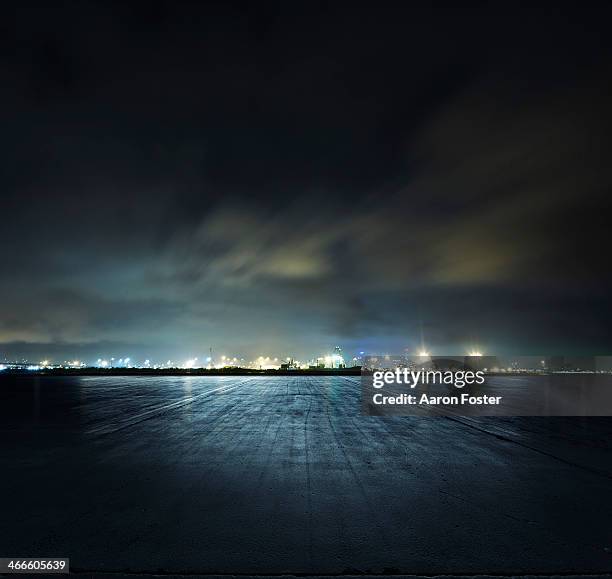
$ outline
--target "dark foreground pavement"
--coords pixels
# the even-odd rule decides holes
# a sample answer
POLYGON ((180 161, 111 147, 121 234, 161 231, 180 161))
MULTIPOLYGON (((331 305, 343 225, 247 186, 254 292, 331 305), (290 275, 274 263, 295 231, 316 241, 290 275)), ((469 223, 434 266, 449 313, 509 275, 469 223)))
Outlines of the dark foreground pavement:
POLYGON ((0 380, 0 498, 0 556, 70 556, 72 570, 84 575, 109 571, 116 578, 128 573, 205 574, 487 574, 609 574, 612 570, 612 420, 599 418, 378 418, 359 415, 359 379, 346 377, 132 377, 114 378, 4 378, 0 380))

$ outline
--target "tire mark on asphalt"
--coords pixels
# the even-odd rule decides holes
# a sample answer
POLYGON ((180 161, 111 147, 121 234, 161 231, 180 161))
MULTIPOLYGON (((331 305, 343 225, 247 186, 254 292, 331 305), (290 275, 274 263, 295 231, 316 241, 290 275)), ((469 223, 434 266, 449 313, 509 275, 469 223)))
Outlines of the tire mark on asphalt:
POLYGON ((574 467, 604 478, 612 479, 612 475, 605 471, 596 468, 583 465, 574 462, 560 457, 554 454, 524 443, 512 438, 506 434, 496 433, 461 419, 457 417, 447 416, 442 416, 446 419, 465 426, 501 440, 520 446, 556 460, 568 466, 574 467))
POLYGON ((87 434, 103 436, 128 428, 146 420, 159 416, 159 415, 185 406, 199 399, 210 395, 216 392, 225 393, 234 390, 248 381, 245 381, 235 385, 225 385, 188 398, 185 398, 150 409, 140 413, 127 419, 121 423, 114 426, 103 425, 86 431, 87 434))
POLYGON ((312 498, 311 479, 310 464, 308 432, 308 421, 312 407, 313 398, 309 396, 309 403, 308 408, 305 413, 304 424, 304 438, 305 458, 306 480, 308 518, 309 522, 308 527, 308 539, 309 543, 308 550, 309 564, 312 569, 314 558, 314 539, 312 498))
MULTIPOLYGON (((66 522, 68 526, 75 524, 80 520, 101 511, 105 512, 114 506, 121 503, 121 491, 130 485, 134 481, 120 480, 119 484, 115 486, 111 495, 118 498, 114 500, 107 501, 102 508, 94 502, 93 506, 85 512, 80 513, 66 522)), ((220 426, 219 421, 223 418, 227 418, 226 412, 222 412, 214 419, 215 425, 206 435, 207 436, 216 430, 220 426)), ((221 461, 221 456, 216 452, 217 461, 209 464, 209 468, 201 475, 200 480, 204 479, 214 464, 215 468, 221 461)), ((213 392, 213 390, 209 390, 192 398, 199 399, 204 395, 213 392)), ((240 382, 236 387, 249 383, 253 379, 240 382)), ((96 465, 91 465, 87 471, 94 472, 96 465)), ((232 405, 232 409, 240 404, 240 398, 236 403, 232 405)), ((225 446, 226 454, 232 450, 229 446, 225 446)), ((100 528, 98 535, 104 531, 100 528)), ((98 536, 95 532, 92 537, 98 536)), ((185 401, 186 405, 191 401, 185 401)), ((112 431, 117 433, 117 430, 112 431)))
POLYGON ((356 484, 359 491, 363 498, 373 520, 376 521, 376 527, 383 541, 384 547, 388 552, 390 549, 390 543, 387 537, 382 524, 378 516, 370 498, 362 482, 357 473, 346 449, 333 423, 330 411, 331 406, 329 402, 326 405, 326 414, 330 429, 335 441, 343 456, 345 462, 356 484))

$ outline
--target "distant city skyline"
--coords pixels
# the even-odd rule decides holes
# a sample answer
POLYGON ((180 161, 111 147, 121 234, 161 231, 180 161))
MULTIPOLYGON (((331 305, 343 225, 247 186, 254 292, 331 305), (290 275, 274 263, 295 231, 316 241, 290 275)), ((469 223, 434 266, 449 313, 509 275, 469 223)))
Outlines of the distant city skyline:
POLYGON ((329 357, 336 355, 345 357, 347 362, 368 355, 379 355, 432 356, 453 355, 482 356, 485 352, 482 347, 471 345, 460 350, 449 350, 432 348, 423 344, 409 348, 395 350, 346 350, 340 345, 326 348, 322 347, 313 352, 297 354, 284 349, 280 354, 274 351, 254 356, 231 350, 219 352, 210 348, 199 349, 192 349, 180 355, 168 356, 161 355, 155 356, 118 355, 108 355, 104 354, 95 356, 48 356, 49 347, 46 351, 44 345, 40 346, 40 353, 31 353, 26 356, 16 354, 10 355, 0 349, 0 360, 5 362, 10 361, 25 361, 36 363, 61 364, 78 361, 91 366, 99 365, 104 362, 103 366, 123 366, 129 363, 141 366, 147 363, 167 366, 171 363, 181 366, 185 366, 187 361, 191 360, 196 361, 204 366, 211 363, 215 365, 225 361, 235 363, 240 362, 253 363, 257 360, 264 358, 281 362, 290 360, 313 361, 318 358, 329 357))
POLYGON ((47 358, 39 360, 29 359, 0 359, 0 371, 13 368, 20 368, 28 370, 41 370, 59 368, 79 369, 96 368, 101 370, 126 369, 180 369, 185 370, 237 368, 266 370, 283 369, 311 369, 316 368, 333 369, 363 367, 385 367, 396 368, 406 364, 441 363, 446 364, 467 363, 471 366, 493 371, 582 369, 612 372, 612 356, 540 355, 507 355, 488 353, 473 348, 463 352, 436 352, 421 347, 413 351, 407 349, 402 352, 358 352, 353 355, 344 351, 339 345, 332 350, 307 358, 292 356, 261 355, 252 359, 232 355, 181 357, 174 359, 136 359, 129 356, 119 357, 103 357, 95 360, 77 359, 60 360, 47 358))

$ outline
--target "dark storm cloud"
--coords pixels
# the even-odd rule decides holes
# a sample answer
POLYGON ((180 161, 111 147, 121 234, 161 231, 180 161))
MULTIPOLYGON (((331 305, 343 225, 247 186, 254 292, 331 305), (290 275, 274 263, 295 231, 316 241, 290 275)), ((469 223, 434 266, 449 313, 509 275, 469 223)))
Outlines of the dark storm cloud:
POLYGON ((2 260, 0 339, 6 352, 41 350, 107 355, 129 348, 145 356, 198 355, 210 346, 247 355, 264 352, 315 354, 338 340, 350 347, 413 347, 424 336, 434 347, 452 349, 476 342, 517 351, 609 348, 608 275, 601 256, 607 237, 606 199, 610 192, 609 45, 605 39, 604 16, 569 4, 553 10, 498 3, 383 5, 372 12, 351 4, 169 4, 151 5, 78 2, 51 10, 46 4, 27 6, 3 19, 3 79, 2 260))

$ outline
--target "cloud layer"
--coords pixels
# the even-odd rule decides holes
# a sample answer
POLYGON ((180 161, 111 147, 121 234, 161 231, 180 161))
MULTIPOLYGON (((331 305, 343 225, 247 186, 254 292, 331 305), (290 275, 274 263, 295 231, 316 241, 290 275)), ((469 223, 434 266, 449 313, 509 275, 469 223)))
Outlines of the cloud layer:
POLYGON ((0 289, 0 356, 78 353, 94 357, 127 351, 150 358, 203 353, 210 348, 248 356, 262 353, 313 355, 340 341, 348 350, 414 348, 423 337, 435 348, 455 351, 477 341, 498 351, 610 353, 609 275, 604 255, 608 234, 607 201, 611 186, 608 45, 596 16, 577 18, 560 10, 554 27, 538 28, 549 16, 536 10, 527 24, 511 6, 469 5, 462 15, 426 9, 380 10, 378 27, 365 13, 330 8, 325 18, 306 6, 299 22, 278 5, 259 15, 229 7, 191 7, 191 18, 170 7, 145 26, 131 9, 82 3, 70 17, 19 11, 14 17, 29 24, 37 40, 6 30, 17 56, 2 63, 10 89, 2 97, 4 124, 3 217, 0 232, 3 265, 0 289), (111 46, 105 36, 112 21, 117 38, 111 46), (519 24, 523 42, 508 44, 519 24), (495 33, 479 24, 497 21, 495 33))

